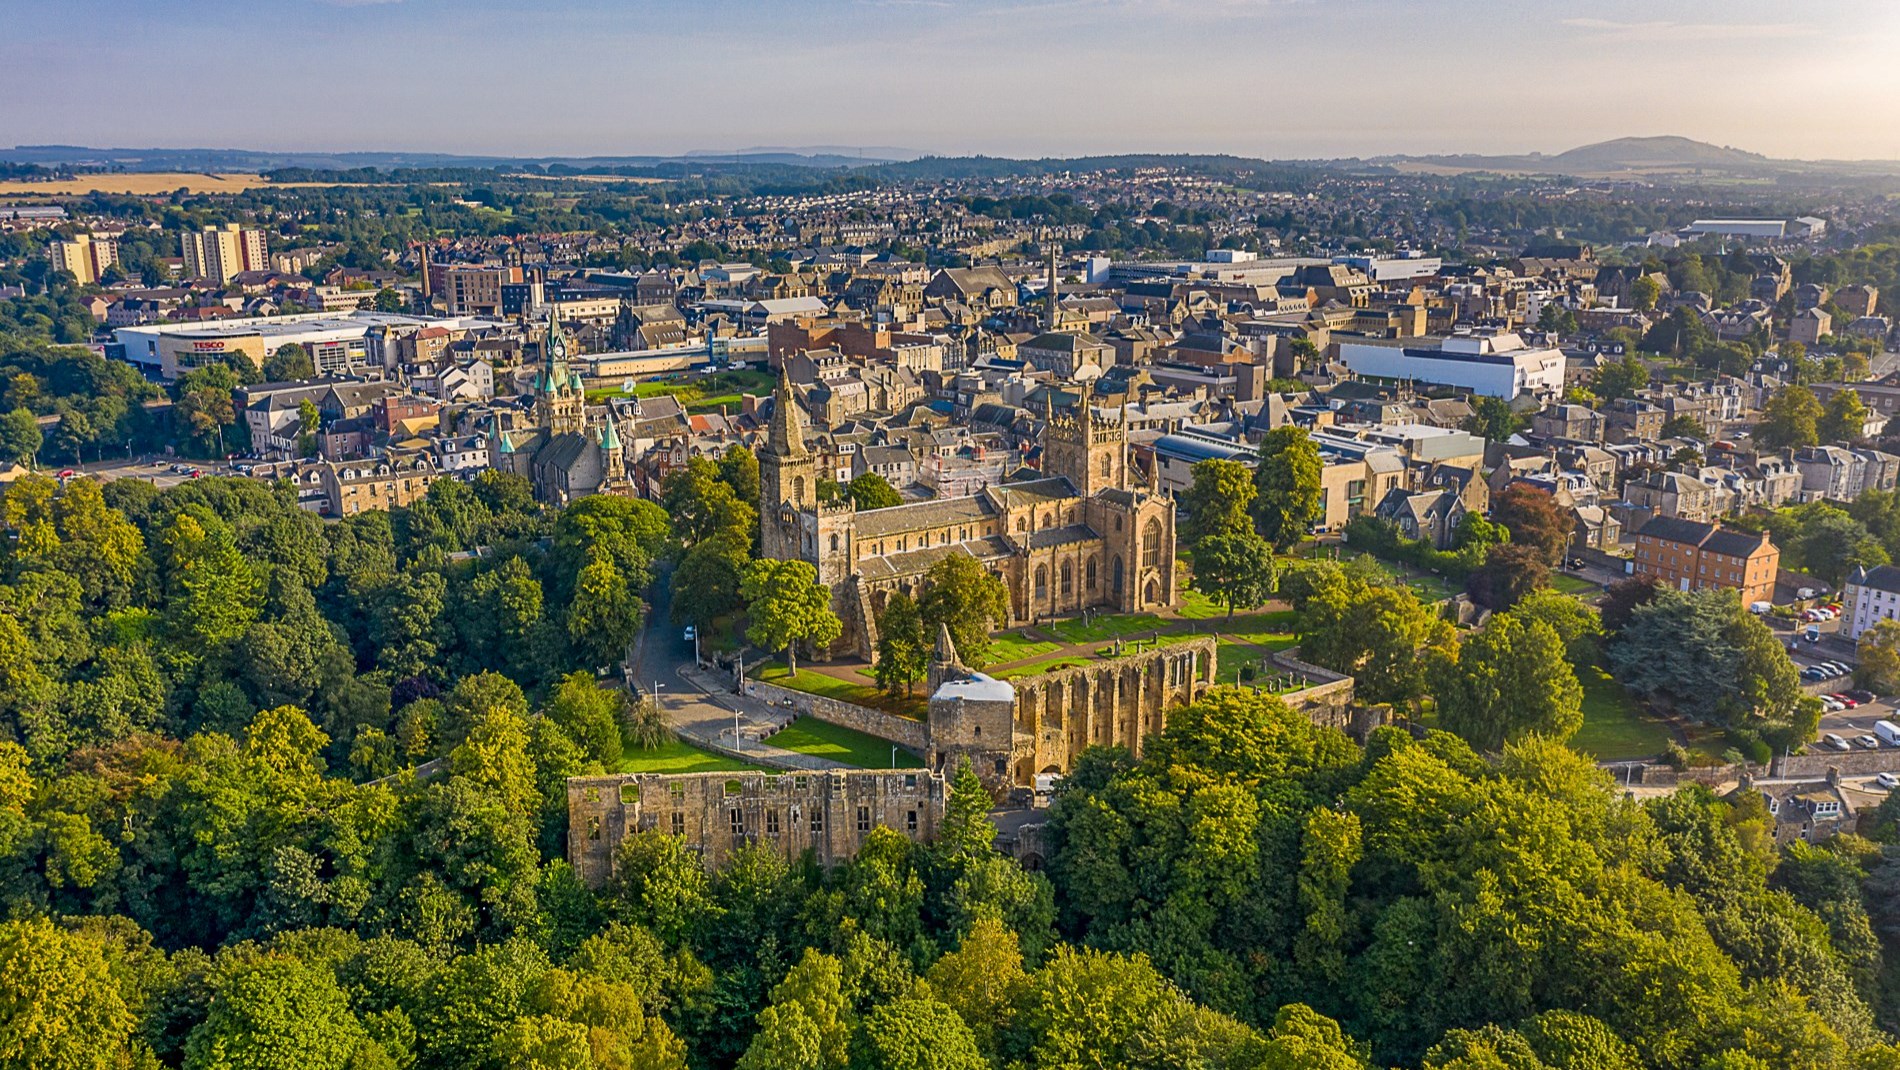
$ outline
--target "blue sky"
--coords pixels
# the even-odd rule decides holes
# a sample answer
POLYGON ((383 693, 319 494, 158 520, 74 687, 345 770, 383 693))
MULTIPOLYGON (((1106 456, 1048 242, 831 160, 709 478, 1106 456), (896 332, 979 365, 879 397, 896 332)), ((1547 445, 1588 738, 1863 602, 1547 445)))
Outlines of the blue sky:
POLYGON ((1596 0, 673 0, 4 0, 0 23, 0 142, 549 154, 669 153, 773 145, 894 145, 935 152, 1033 155, 1128 151, 1217 151, 1283 157, 1419 152, 1550 152, 1622 134, 1680 134, 1775 155, 1900 159, 1900 4, 1890 0, 1596 0))

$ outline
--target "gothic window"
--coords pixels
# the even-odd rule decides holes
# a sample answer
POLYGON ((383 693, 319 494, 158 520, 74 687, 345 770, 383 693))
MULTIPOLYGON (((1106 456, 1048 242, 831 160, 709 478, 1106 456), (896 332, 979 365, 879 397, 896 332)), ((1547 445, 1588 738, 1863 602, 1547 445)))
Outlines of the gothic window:
POLYGON ((1034 595, 1039 602, 1046 599, 1048 588, 1048 571, 1046 565, 1037 564, 1034 574, 1034 595))
POLYGON ((1065 599, 1073 594, 1073 570, 1072 563, 1068 561, 1063 561, 1060 567, 1060 592, 1065 599))
POLYGON ((1123 593, 1125 585, 1124 566, 1122 558, 1118 555, 1112 560, 1112 591, 1115 597, 1119 599, 1123 593))
POLYGON ((1027 521, 1025 517, 1019 516, 1016 519, 1016 530, 1020 533, 1027 531, 1027 521))
POLYGON ((1085 563, 1085 589, 1092 591, 1097 588, 1097 559, 1092 555, 1085 563))
POLYGON ((830 551, 834 553, 838 552, 840 548, 840 539, 838 534, 834 533, 830 537, 830 551))
POLYGON ((1105 477, 1111 475, 1112 461, 1112 456, 1105 454, 1101 456, 1100 470, 1100 474, 1105 477))
POLYGON ((1162 527, 1158 519, 1151 517, 1145 526, 1142 538, 1141 559, 1143 568, 1154 568, 1159 567, 1161 553, 1162 527))
POLYGON ((795 476, 792 481, 792 488, 793 492, 792 499, 794 503, 802 504, 804 502, 805 488, 805 481, 803 476, 795 476))

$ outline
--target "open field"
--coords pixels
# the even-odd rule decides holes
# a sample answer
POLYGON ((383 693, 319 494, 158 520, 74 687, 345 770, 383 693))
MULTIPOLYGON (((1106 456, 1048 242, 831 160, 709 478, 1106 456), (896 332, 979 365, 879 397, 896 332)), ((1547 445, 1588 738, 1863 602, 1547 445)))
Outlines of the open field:
POLYGON ((758 771, 760 767, 722 755, 695 747, 677 738, 671 738, 659 747, 650 750, 628 745, 618 772, 633 773, 662 773, 666 774, 739 771, 758 771))
POLYGON ((923 763, 918 757, 884 739, 808 717, 800 717, 766 740, 771 745, 799 753, 828 759, 860 768, 921 768, 923 763))
POLYGON ((94 193, 146 196, 169 194, 183 187, 193 194, 237 193, 268 186, 278 188, 293 188, 301 186, 327 186, 333 183, 272 183, 261 175, 244 173, 214 174, 183 172, 153 172, 149 173, 107 173, 50 181, 0 180, 0 195, 76 196, 94 193))
POLYGON ((1581 666, 1578 676, 1583 688, 1582 711, 1584 724, 1568 743, 1574 749, 1605 761, 1655 757, 1674 736, 1665 724, 1647 715, 1621 685, 1599 666, 1581 666))
POLYGON ((782 661, 774 661, 761 668, 756 678, 762 682, 921 720, 927 713, 927 700, 921 695, 888 694, 871 684, 856 684, 837 676, 802 668, 790 675, 782 661))

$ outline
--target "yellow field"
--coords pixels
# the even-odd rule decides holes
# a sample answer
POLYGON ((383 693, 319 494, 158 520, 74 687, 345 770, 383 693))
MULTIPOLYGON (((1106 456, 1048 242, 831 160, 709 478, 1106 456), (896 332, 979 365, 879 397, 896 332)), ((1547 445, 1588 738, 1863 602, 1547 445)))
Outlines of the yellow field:
POLYGON ((0 180, 0 195, 25 195, 69 196, 99 193, 145 196, 168 194, 182 188, 201 194, 235 193, 271 185, 328 185, 324 183, 273 184, 258 174, 214 174, 179 172, 153 172, 86 175, 75 178, 50 181, 0 180))

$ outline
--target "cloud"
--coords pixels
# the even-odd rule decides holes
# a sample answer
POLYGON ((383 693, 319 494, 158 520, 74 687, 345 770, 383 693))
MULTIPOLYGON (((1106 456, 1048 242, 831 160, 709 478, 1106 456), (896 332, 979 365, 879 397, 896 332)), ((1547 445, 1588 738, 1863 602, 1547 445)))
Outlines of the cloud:
POLYGON ((1564 26, 1585 31, 1603 39, 1680 42, 1696 41, 1780 39, 1795 36, 1811 36, 1820 32, 1817 27, 1796 23, 1691 23, 1668 20, 1629 22, 1595 18, 1566 18, 1561 21, 1564 26))

